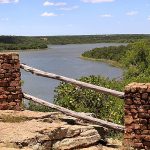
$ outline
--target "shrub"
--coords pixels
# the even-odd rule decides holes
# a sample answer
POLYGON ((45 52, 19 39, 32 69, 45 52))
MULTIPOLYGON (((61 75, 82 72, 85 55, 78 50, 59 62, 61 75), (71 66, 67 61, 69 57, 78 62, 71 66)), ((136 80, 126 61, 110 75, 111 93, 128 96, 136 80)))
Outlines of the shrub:
MULTIPOLYGON (((79 88, 73 85, 62 82, 55 90, 54 103, 69 109, 80 112, 88 112, 93 113, 99 118, 107 120, 112 121, 119 124, 123 124, 123 104, 124 102, 118 98, 112 97, 114 96, 109 96, 105 94, 99 93, 92 90, 87 89, 79 88)), ((90 76, 88 77, 82 77, 80 80, 85 82, 113 89, 120 90, 118 91, 122 90, 122 82, 120 81, 112 80, 108 80, 110 79, 99 76, 90 76)))
POLYGON ((26 106, 27 109, 33 111, 46 112, 51 112, 54 110, 50 108, 39 104, 35 103, 31 101, 29 101, 28 106, 26 106))

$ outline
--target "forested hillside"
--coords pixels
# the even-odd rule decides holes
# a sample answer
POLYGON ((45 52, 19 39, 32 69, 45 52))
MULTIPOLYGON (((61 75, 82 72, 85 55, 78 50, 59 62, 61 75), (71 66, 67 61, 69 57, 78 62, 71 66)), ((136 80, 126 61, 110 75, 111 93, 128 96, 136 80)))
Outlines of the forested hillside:
POLYGON ((45 37, 46 39, 47 37, 48 43, 53 44, 73 44, 82 43, 80 44, 85 43, 130 43, 143 39, 150 39, 150 35, 134 34, 129 35, 131 34, 119 34, 114 35, 87 35, 71 36, 49 36, 45 37))
POLYGON ((0 50, 19 50, 34 49, 40 49, 47 48, 47 44, 43 39, 35 37, 31 37, 15 36, 0 36, 0 50))
POLYGON ((35 36, 37 37, 29 36, 0 36, 0 50, 17 50, 36 49, 40 49, 47 48, 47 45, 50 44, 58 44, 62 45, 67 44, 76 44, 95 43, 132 43, 136 41, 138 41, 142 39, 150 39, 150 35, 145 35, 131 34, 133 35, 127 34, 121 34, 119 35, 88 35, 70 36, 35 36))
MULTIPOLYGON (((150 40, 141 40, 141 41, 130 44, 126 45, 128 46, 111 47, 97 48, 86 52, 82 54, 83 57, 92 58, 101 60, 102 59, 111 60, 119 62, 125 69, 126 67, 126 71, 124 75, 131 80, 131 78, 134 78, 140 76, 141 77, 147 76, 150 70, 150 40)), ((144 78, 140 78, 141 80, 144 78)))

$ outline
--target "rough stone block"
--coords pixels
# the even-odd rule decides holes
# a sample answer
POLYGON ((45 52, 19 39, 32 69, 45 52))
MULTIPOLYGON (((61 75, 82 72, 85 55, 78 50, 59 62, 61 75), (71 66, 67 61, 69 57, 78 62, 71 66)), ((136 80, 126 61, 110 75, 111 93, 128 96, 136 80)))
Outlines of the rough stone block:
POLYGON ((129 84, 125 89, 125 95, 128 95, 126 96, 125 97, 125 133, 124 140, 129 139, 127 140, 132 142, 132 147, 136 149, 145 149, 149 150, 150 148, 150 94, 149 96, 150 90, 150 83, 131 83, 133 84, 129 84), (132 100, 132 104, 131 104, 129 100, 132 100), (134 140, 133 138, 134 136, 134 140), (126 107, 127 106, 129 107, 126 107))
POLYGON ((6 109, 10 109, 19 110, 19 107, 21 107, 22 96, 21 85, 21 80, 20 76, 21 76, 20 70, 19 55, 15 53, 0 53, 0 109, 4 110, 6 109))

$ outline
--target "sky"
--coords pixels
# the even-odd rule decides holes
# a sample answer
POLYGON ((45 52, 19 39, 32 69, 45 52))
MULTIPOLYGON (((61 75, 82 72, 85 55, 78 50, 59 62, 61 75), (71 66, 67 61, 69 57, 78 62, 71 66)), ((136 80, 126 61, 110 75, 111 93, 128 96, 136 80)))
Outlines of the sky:
POLYGON ((150 34, 150 0, 0 0, 0 35, 22 35, 37 36, 68 35, 87 35, 110 34, 150 34))

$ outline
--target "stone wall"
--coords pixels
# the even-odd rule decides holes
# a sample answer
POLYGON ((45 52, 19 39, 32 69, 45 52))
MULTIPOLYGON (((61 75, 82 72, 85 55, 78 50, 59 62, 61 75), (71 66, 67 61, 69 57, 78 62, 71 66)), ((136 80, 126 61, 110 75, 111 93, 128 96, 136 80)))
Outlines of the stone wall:
POLYGON ((15 53, 0 53, 0 110, 6 110, 11 109, 16 110, 20 110, 20 107, 22 99, 21 82, 21 80, 20 75, 21 77, 20 68, 19 55, 15 53))
POLYGON ((126 147, 130 147, 129 146, 136 148, 134 149, 143 149, 150 150, 150 83, 146 84, 137 83, 133 83, 126 86, 125 91, 125 128, 124 143, 126 147))

